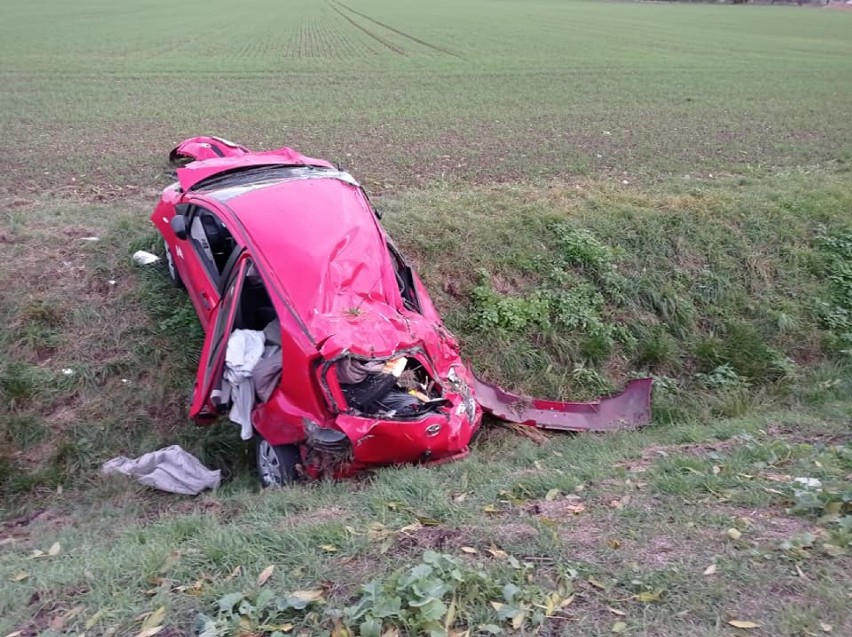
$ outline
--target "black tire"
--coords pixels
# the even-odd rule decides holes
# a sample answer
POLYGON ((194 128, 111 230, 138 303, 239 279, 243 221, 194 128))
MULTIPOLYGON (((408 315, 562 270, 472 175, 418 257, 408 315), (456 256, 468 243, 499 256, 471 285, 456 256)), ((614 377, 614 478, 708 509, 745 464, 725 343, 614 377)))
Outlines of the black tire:
POLYGON ((168 244, 164 242, 164 247, 167 270, 169 277, 171 280, 174 287, 178 289, 184 289, 185 286, 175 266, 174 259, 168 244))
POLYGON ((256 462, 259 480, 263 488, 288 486, 292 484, 299 478, 298 467, 301 463, 301 454, 297 445, 272 445, 260 436, 256 434, 256 462))

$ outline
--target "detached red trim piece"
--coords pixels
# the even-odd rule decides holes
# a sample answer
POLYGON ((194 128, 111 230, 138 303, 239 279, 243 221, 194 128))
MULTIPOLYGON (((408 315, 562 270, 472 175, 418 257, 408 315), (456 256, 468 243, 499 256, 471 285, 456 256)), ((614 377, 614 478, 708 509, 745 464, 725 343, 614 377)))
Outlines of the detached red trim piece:
POLYGON ((631 380, 621 393, 589 402, 565 402, 534 399, 509 392, 474 375, 474 387, 476 400, 485 411, 502 420, 544 429, 580 432, 587 431, 609 431, 635 428, 649 423, 651 419, 651 396, 652 378, 631 380))

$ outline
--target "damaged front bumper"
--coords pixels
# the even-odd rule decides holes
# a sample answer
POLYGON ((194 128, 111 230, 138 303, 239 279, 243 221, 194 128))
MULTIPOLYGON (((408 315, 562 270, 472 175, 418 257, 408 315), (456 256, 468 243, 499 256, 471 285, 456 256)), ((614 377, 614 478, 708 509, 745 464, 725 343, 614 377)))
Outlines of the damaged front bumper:
POLYGON ((635 428, 651 422, 651 400, 652 378, 631 380, 620 393, 588 402, 568 402, 534 399, 509 392, 498 386, 474 376, 474 386, 477 402, 485 411, 502 420, 543 429, 579 432, 588 431, 610 431, 635 428))

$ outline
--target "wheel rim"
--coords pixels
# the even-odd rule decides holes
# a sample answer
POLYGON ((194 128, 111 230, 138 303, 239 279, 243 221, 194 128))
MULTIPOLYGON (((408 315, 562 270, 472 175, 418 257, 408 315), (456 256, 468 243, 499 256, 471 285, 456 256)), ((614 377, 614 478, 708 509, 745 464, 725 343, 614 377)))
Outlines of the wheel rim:
POLYGON ((176 280, 176 271, 174 262, 169 248, 167 244, 165 244, 165 253, 169 274, 172 280, 176 280))
POLYGON ((261 440, 258 451, 258 464, 261 480, 265 486, 282 486, 283 482, 281 471, 281 464, 275 449, 265 440, 261 440))

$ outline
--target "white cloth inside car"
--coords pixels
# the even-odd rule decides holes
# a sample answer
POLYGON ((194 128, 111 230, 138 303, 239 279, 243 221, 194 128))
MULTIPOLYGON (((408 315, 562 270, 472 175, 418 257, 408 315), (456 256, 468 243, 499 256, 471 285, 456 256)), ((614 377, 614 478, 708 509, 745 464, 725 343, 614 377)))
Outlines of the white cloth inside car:
POLYGON ((280 322, 276 319, 267 325, 263 331, 239 329, 233 331, 229 338, 226 355, 222 386, 216 397, 222 403, 232 402, 228 418, 241 427, 241 438, 248 441, 253 435, 251 416, 257 397, 262 403, 269 399, 280 379, 282 367, 282 355, 280 341, 280 322))
POLYGON ((262 331, 237 329, 232 332, 228 341, 225 361, 224 378, 230 385, 230 396, 232 404, 229 414, 230 420, 241 426, 241 438, 248 441, 253 435, 251 419, 251 414, 254 404, 254 388, 252 372, 264 353, 264 336, 262 331))

